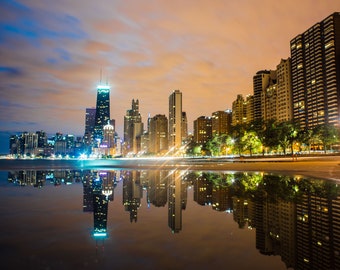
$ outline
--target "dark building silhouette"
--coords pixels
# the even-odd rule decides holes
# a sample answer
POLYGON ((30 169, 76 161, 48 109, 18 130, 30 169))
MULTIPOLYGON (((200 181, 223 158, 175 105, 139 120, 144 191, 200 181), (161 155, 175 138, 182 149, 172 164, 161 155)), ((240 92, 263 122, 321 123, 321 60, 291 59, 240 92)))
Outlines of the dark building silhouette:
POLYGON ((106 125, 110 119, 110 87, 106 85, 98 85, 97 88, 97 92, 96 111, 94 129, 94 140, 99 141, 103 140, 103 129, 104 125, 106 125))

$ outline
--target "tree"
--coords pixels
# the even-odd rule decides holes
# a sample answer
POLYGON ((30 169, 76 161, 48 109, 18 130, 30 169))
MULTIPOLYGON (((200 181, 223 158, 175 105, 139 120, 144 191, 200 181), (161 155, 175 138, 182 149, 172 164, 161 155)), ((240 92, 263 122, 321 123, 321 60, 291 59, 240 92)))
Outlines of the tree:
POLYGON ((328 124, 321 124, 317 126, 313 129, 314 136, 315 135, 316 135, 318 139, 319 139, 323 146, 324 152, 326 153, 328 147, 330 148, 332 144, 333 144, 339 140, 339 131, 334 125, 328 124))
POLYGON ((253 152, 261 146, 261 142, 257 136, 256 132, 252 131, 248 132, 249 131, 245 131, 244 135, 241 139, 242 144, 244 148, 245 149, 249 151, 250 155, 251 156, 252 156, 253 152))
POLYGON ((291 152, 293 155, 293 144, 297 136, 299 129, 296 123, 289 121, 283 121, 285 122, 280 122, 277 127, 278 131, 278 140, 279 144, 283 149, 285 155, 286 153, 286 149, 290 147, 291 148, 291 152))

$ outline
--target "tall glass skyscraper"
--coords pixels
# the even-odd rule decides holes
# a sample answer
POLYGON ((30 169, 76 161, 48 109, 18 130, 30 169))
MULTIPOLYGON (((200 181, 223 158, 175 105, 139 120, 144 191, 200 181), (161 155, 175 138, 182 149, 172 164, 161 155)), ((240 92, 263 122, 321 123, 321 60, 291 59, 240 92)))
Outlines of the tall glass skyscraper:
POLYGON ((97 91, 96 112, 95 120, 94 133, 94 140, 97 141, 101 141, 103 138, 103 127, 107 124, 110 119, 110 86, 106 85, 98 85, 97 87, 97 91))

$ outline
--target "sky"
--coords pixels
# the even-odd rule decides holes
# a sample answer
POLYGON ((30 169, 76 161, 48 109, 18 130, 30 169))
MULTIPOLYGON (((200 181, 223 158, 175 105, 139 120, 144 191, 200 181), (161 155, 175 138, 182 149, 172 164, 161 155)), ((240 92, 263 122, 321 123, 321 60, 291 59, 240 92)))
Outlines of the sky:
POLYGON ((0 26, 0 153, 8 152, 8 139, 10 134, 18 134, 24 131, 32 132, 43 130, 50 134, 61 132, 65 134, 83 135, 85 123, 85 109, 96 105, 96 86, 100 83, 109 84, 111 88, 111 118, 116 120, 116 131, 123 138, 123 120, 127 110, 131 108, 132 99, 138 99, 143 122, 146 123, 148 115, 165 114, 168 118, 168 97, 177 88, 182 92, 183 109, 187 114, 189 131, 193 131, 193 121, 201 116, 210 116, 215 111, 229 109, 239 93, 245 96, 252 93, 252 79, 258 70, 275 69, 281 60, 290 57, 290 40, 334 12, 340 12, 340 0, 289 0, 283 1, 261 0, 185 0, 81 0, 76 1, 60 0, 56 1, 48 0, 0 0, 1 7, 0 26))

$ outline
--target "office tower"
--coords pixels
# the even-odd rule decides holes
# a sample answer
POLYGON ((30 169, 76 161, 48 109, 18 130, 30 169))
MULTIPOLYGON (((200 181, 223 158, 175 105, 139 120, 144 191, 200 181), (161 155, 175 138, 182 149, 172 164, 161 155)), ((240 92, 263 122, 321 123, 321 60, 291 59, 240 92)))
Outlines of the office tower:
POLYGON ((188 137, 188 124, 186 112, 182 112, 182 127, 181 125, 182 131, 181 130, 182 134, 182 142, 183 142, 187 141, 188 137))
POLYGON ((291 53, 291 62, 293 106, 293 118, 299 122, 302 128, 312 128, 320 124, 328 123, 339 126, 340 112, 340 16, 339 12, 332 14, 320 22, 314 25, 301 34, 292 39, 290 43, 291 53))
POLYGON ((232 126, 240 125, 245 123, 246 121, 246 116, 245 101, 242 95, 240 93, 232 103, 232 126))
POLYGON ((174 149, 178 149, 181 147, 182 143, 182 94, 179 90, 175 90, 169 97, 169 147, 174 147, 174 149))
POLYGON ((212 121, 211 117, 199 116, 194 122, 194 142, 198 144, 204 144, 209 141, 212 137, 212 121))
POLYGON ((38 142, 38 134, 29 132, 24 132, 22 135, 23 139, 24 149, 24 154, 32 155, 36 155, 37 154, 38 142))
POLYGON ((43 148, 47 147, 47 137, 46 132, 42 131, 36 131, 36 133, 38 136, 38 148, 43 148))
POLYGON ((238 97, 237 98, 232 104, 231 125, 233 126, 240 125, 252 122, 254 119, 254 96, 252 95, 247 95, 245 100, 244 97, 240 94, 236 96, 238 97))
POLYGON ((277 114, 276 118, 278 122, 280 122, 292 120, 292 97, 291 66, 291 59, 290 58, 286 59, 281 59, 280 63, 278 64, 276 69, 277 73, 277 114))
POLYGON ((149 152, 155 154, 163 153, 167 152, 168 148, 168 120, 166 116, 158 114, 150 119, 149 139, 149 152))
POLYGON ((212 136, 219 136, 224 135, 229 133, 231 124, 231 111, 229 110, 225 110, 227 111, 217 111, 212 113, 212 136))
POLYGON ((268 70, 261 70, 263 71, 258 71, 253 77, 253 88, 254 94, 253 92, 254 100, 254 120, 261 120, 263 117, 262 112, 262 108, 263 104, 261 102, 261 98, 262 92, 266 91, 267 88, 271 85, 275 84, 276 82, 276 71, 268 70))
POLYGON ((85 126, 84 139, 84 143, 88 146, 92 144, 93 140, 94 131, 96 115, 96 108, 86 108, 85 117, 85 126))
POLYGON ((110 119, 110 86, 106 85, 98 85, 97 88, 97 92, 96 111, 94 129, 94 140, 100 142, 103 138, 103 129, 104 125, 106 125, 110 119))
POLYGON ((130 153, 132 153, 137 154, 141 147, 140 142, 141 144, 141 137, 143 133, 143 125, 141 116, 139 110, 139 100, 134 100, 133 98, 132 102, 132 106, 131 109, 127 110, 126 114, 124 117, 124 148, 125 154, 130 153))
POLYGON ((114 155, 115 153, 115 133, 114 126, 110 124, 110 121, 108 121, 108 122, 103 128, 103 139, 100 145, 101 150, 102 154, 107 155, 114 155))
POLYGON ((262 93, 261 94, 261 117, 264 121, 272 119, 276 120, 277 118, 277 85, 275 82, 274 84, 270 84, 267 88, 263 89, 262 93))

